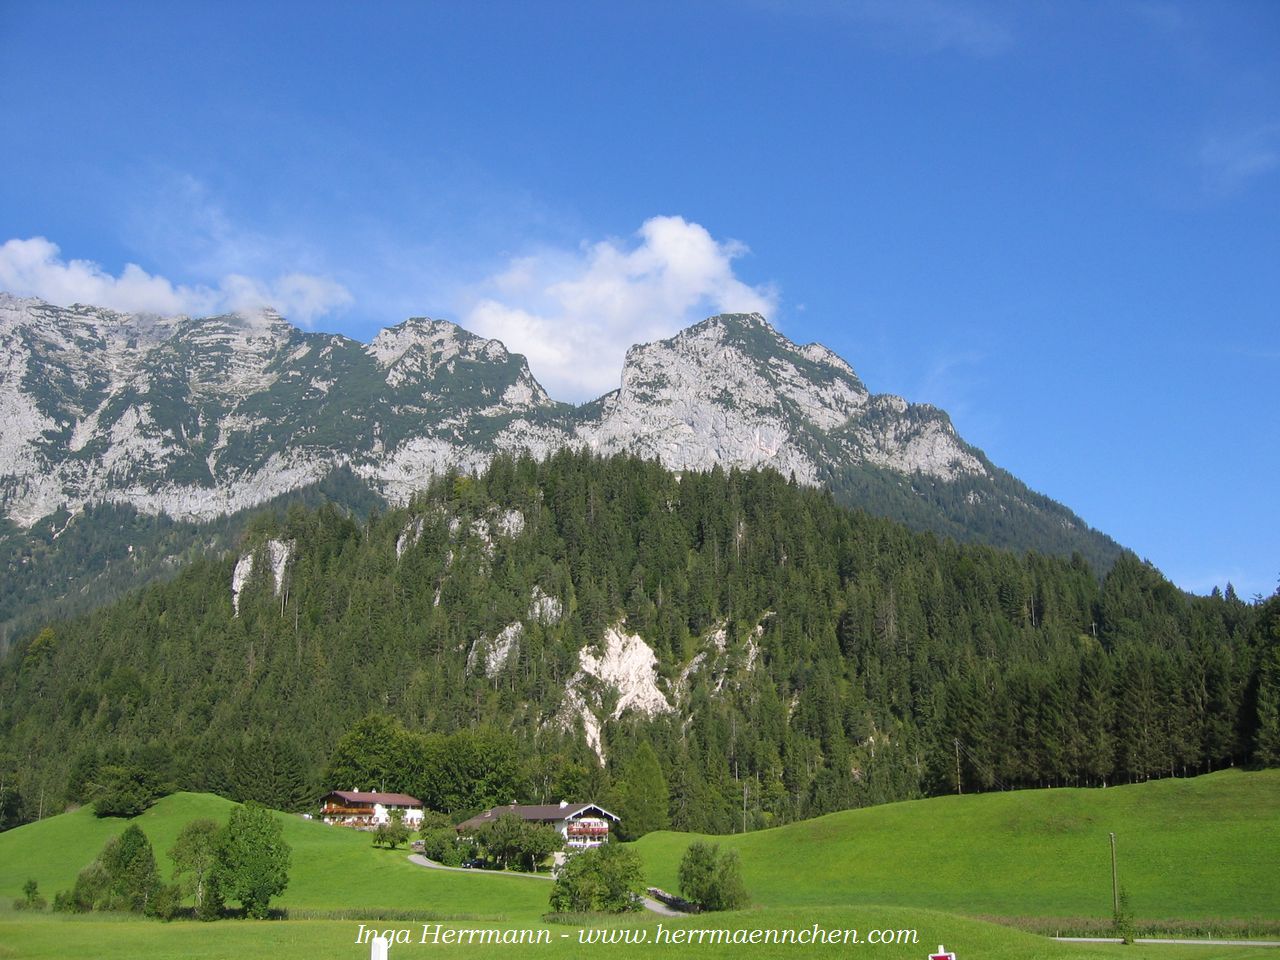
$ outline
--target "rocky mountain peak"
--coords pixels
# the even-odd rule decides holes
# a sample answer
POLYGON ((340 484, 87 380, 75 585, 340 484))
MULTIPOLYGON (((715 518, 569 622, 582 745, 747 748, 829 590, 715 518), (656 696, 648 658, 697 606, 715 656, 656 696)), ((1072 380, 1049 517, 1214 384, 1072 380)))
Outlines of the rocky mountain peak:
POLYGON ((550 401, 529 372, 524 357, 510 354, 501 341, 480 337, 449 321, 426 318, 412 318, 380 332, 364 350, 385 372, 387 384, 400 389, 408 384, 423 385, 428 381, 456 374, 460 363, 508 369, 504 389, 514 383, 525 383, 524 401, 546 406, 550 401))
POLYGON ((716 464, 747 467, 766 465, 794 474, 804 482, 817 483, 818 464, 811 453, 813 432, 824 433, 854 418, 867 401, 868 392, 846 364, 832 364, 823 356, 796 346, 758 314, 727 314, 709 318, 667 339, 634 347, 627 353, 620 389, 603 400, 601 421, 581 428, 593 446, 605 451, 630 450, 657 457, 675 470, 716 464))
POLYGON ((202 318, 132 315, 86 306, 66 307, 0 293, 0 514, 27 527, 65 505, 72 513, 91 503, 124 502, 147 514, 204 520, 238 511, 321 480, 343 466, 391 501, 405 501, 441 469, 480 469, 498 452, 544 457, 567 446, 653 457, 672 470, 768 466, 810 485, 858 475, 895 498, 913 498, 918 477, 936 485, 964 480, 964 508, 1038 510, 1002 491, 982 454, 962 442, 941 410, 870 392, 847 363, 822 344, 796 345, 757 313, 716 315, 662 340, 634 346, 627 352, 619 390, 576 409, 551 401, 520 355, 447 321, 418 316, 382 331, 367 346, 338 335, 303 332, 269 309, 202 318))
POLYGON ((689 327, 676 336, 686 334, 692 337, 701 337, 707 335, 727 335, 749 333, 754 331, 765 332, 777 336, 777 332, 762 314, 754 313, 724 313, 711 316, 689 327))

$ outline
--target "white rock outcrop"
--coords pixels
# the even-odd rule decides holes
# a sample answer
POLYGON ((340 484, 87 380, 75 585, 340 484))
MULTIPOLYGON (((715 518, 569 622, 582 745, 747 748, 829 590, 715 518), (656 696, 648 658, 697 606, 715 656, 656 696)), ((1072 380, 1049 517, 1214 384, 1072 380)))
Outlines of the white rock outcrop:
POLYGON ((401 532, 397 539, 395 550, 397 559, 401 558, 406 551, 417 544, 421 537, 424 526, 424 518, 416 517, 408 522, 401 532))
POLYGON ((529 620, 548 626, 558 624, 563 617, 563 604, 559 598, 548 595, 540 586, 535 584, 531 592, 530 604, 527 616, 529 620))
MULTIPOLYGON (((295 542, 272 539, 265 542, 260 549, 264 553, 271 573, 273 592, 278 598, 284 590, 286 568, 295 550, 295 542)), ((240 556, 233 571, 231 589, 234 615, 239 616, 241 597, 255 570, 255 551, 248 551, 240 556)))
POLYGON ((649 718, 675 710, 658 685, 657 658, 653 650, 639 635, 627 633, 619 623, 606 629, 598 654, 587 647, 579 652, 579 671, 567 682, 559 721, 570 730, 580 721, 588 743, 603 762, 604 752, 601 736, 603 706, 601 692, 607 691, 616 696, 616 704, 607 717, 615 720, 631 710, 649 718))
MULTIPOLYGON (((764 632, 763 623, 757 624, 741 642, 740 650, 731 650, 728 635, 728 622, 722 619, 702 638, 699 651, 690 660, 681 672, 674 686, 677 699, 686 703, 696 676, 703 675, 713 693, 720 693, 733 674, 735 683, 740 683, 742 673, 749 674, 757 668, 760 656, 760 641, 764 632)), ((774 615, 772 611, 768 611, 762 616, 762 620, 774 615)))
POLYGON ((491 679, 498 676, 519 650, 519 642, 525 632, 521 622, 512 622, 492 638, 481 637, 476 640, 468 654, 467 668, 470 673, 480 667, 485 676, 491 679))

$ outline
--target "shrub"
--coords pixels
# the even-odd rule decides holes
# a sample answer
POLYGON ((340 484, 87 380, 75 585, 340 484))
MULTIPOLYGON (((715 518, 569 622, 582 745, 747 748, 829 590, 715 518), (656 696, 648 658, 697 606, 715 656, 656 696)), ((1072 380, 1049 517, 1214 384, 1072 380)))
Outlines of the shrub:
POLYGON ((422 831, 423 855, 446 866, 460 866, 469 851, 469 847, 459 841, 456 833, 452 827, 446 827, 422 831))
POLYGON ((102 766, 98 772, 99 780, 92 792, 95 812, 98 817, 116 817, 131 818, 140 814, 166 793, 169 787, 161 771, 152 768, 143 752, 137 754, 121 763, 102 766))
POLYGON ((108 840, 97 859, 79 872, 73 890, 60 892, 55 896, 54 910, 69 912, 86 912, 94 910, 122 910, 141 913, 152 911, 152 901, 160 886, 154 855, 149 841, 139 827, 131 824, 120 836, 108 840))
POLYGON ((109 878, 100 860, 95 860, 80 871, 71 891, 61 891, 56 894, 53 907, 57 912, 87 912, 92 910, 100 903, 105 903, 105 894, 109 884, 109 878))
POLYGON ((382 845, 392 849, 408 841, 411 832, 403 823, 404 814, 402 810, 394 810, 391 814, 389 823, 380 824, 375 830, 373 842, 375 846, 382 845))
POLYGON ((487 857, 503 868, 520 867, 536 871, 538 865, 550 855, 563 847, 564 839, 553 827, 527 822, 512 814, 504 814, 493 821, 483 825, 476 831, 476 838, 485 850, 487 857))
POLYGON ((682 897, 707 911, 736 909, 746 904, 748 898, 742 881, 740 861, 736 850, 720 855, 718 845, 698 841, 691 844, 682 859, 679 869, 679 884, 682 897))
POLYGON ((183 895, 182 887, 177 884, 162 884, 157 889, 151 901, 149 914, 163 920, 171 920, 178 915, 181 910, 183 895))
POLYGON ((550 899, 551 910, 560 913, 609 912, 616 913, 638 910, 642 903, 640 893, 643 888, 642 865, 638 855, 632 849, 616 844, 607 844, 572 855, 561 868, 554 884, 550 899))
POLYGON ((1115 936, 1119 936, 1124 944, 1131 944, 1135 936, 1135 927, 1133 914, 1127 892, 1121 887, 1118 896, 1118 905, 1113 914, 1113 929, 1115 936))
POLYGON ((17 911, 24 910, 33 910, 37 911, 44 910, 48 902, 39 894, 37 881, 33 878, 25 883, 23 889, 23 897, 13 901, 13 909, 17 911))

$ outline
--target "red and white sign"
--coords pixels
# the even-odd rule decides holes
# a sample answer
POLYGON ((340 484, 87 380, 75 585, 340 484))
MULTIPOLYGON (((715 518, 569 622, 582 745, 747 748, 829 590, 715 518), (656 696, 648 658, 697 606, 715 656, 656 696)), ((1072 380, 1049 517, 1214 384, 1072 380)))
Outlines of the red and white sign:
POLYGON ((940 944, 936 953, 930 955, 928 960, 956 960, 955 953, 946 951, 944 946, 940 944))

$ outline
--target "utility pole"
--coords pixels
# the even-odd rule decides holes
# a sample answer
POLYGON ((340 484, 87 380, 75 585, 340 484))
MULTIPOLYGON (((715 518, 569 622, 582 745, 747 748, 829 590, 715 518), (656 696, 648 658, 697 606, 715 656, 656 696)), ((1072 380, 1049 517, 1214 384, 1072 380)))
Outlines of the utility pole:
POLYGON ((747 832, 747 783, 744 779, 743 784, 743 796, 742 819, 742 831, 743 833, 747 832))
POLYGON ((958 738, 953 738, 953 742, 955 747, 956 777, 956 787, 958 796, 962 793, 960 755, 960 742, 958 738))
POLYGON ((1116 835, 1112 831, 1109 835, 1110 841, 1111 863, 1113 895, 1113 912, 1118 917, 1120 908, 1118 893, 1118 880, 1116 850, 1116 835))

